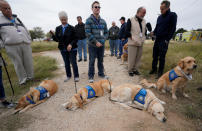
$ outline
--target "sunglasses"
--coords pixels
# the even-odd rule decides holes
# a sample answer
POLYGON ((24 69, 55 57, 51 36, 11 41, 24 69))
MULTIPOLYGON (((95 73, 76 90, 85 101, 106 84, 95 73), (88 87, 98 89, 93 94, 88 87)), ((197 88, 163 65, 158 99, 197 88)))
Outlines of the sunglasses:
POLYGON ((11 8, 10 7, 6 8, 8 7, 1 7, 5 10, 11 10, 11 8))
POLYGON ((94 8, 98 9, 102 8, 99 6, 94 6, 94 8))

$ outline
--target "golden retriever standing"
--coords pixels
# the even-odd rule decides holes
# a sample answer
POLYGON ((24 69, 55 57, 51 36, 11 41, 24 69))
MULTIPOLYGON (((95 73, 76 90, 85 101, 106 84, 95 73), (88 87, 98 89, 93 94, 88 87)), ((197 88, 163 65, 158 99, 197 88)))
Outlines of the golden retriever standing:
POLYGON ((86 104, 87 104, 87 100, 93 100, 90 98, 100 97, 98 96, 103 96, 105 91, 108 91, 108 93, 111 89, 110 85, 111 86, 112 86, 110 81, 109 81, 105 79, 106 80, 101 80, 97 82, 92 83, 91 82, 88 86, 80 88, 78 91, 78 93, 73 96, 70 100, 70 101, 63 104, 61 105, 67 109, 74 110, 76 110, 78 108, 83 108, 83 105, 86 104))
POLYGON ((46 101, 47 99, 48 98, 53 95, 57 92, 58 88, 57 84, 54 81, 50 80, 45 80, 40 83, 40 85, 36 88, 30 88, 29 92, 24 95, 24 96, 19 99, 18 104, 15 109, 15 113, 19 112, 20 113, 24 112, 30 108, 31 108, 37 105, 46 101))
POLYGON ((145 109, 143 110, 147 111, 157 118, 159 120, 163 122, 166 122, 166 118, 164 114, 164 107, 161 105, 166 103, 160 100, 154 95, 152 91, 148 90, 148 89, 146 90, 139 85, 128 84, 124 84, 114 88, 111 93, 111 100, 122 103, 122 105, 127 106, 131 106, 134 104, 140 108, 145 109))
POLYGON ((125 64, 123 63, 128 61, 128 44, 125 44, 123 48, 123 53, 121 57, 122 63, 123 64, 125 64))
POLYGON ((177 99, 176 95, 176 91, 178 88, 181 89, 182 92, 184 97, 189 97, 184 91, 184 90, 186 86, 187 81, 192 79, 192 73, 194 69, 196 69, 197 66, 194 58, 189 56, 180 60, 177 66, 173 69, 167 72, 161 76, 158 80, 156 84, 147 82, 147 80, 145 79, 141 81, 141 83, 144 87, 145 86, 149 88, 152 87, 156 88, 164 93, 168 90, 170 90, 172 94, 172 98, 175 99, 177 99))

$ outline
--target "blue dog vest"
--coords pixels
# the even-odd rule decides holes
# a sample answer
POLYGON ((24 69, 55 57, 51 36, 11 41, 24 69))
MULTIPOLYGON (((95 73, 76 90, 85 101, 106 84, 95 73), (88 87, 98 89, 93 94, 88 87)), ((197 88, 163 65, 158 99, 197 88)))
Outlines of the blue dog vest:
POLYGON ((88 98, 86 99, 89 99, 95 97, 96 94, 95 93, 94 89, 90 86, 89 85, 85 87, 88 91, 88 98))
POLYGON ((171 82, 177 78, 181 76, 178 76, 174 70, 173 68, 169 73, 169 79, 171 82))
POLYGON ((48 91, 44 88, 42 86, 38 86, 36 89, 40 92, 40 99, 38 100, 42 100, 46 98, 47 97, 49 97, 47 95, 48 91))
POLYGON ((136 101, 144 105, 145 103, 145 97, 147 94, 147 92, 143 87, 136 95, 134 99, 136 101))
MULTIPOLYGON (((36 87, 38 88, 34 88, 40 92, 40 96, 39 100, 42 100, 46 98, 47 96, 48 98, 48 91, 44 88, 41 86, 36 87)), ((34 100, 33 102, 33 96, 31 96, 32 99, 31 99, 28 97, 26 97, 26 100, 29 101, 30 104, 35 104, 34 100)))

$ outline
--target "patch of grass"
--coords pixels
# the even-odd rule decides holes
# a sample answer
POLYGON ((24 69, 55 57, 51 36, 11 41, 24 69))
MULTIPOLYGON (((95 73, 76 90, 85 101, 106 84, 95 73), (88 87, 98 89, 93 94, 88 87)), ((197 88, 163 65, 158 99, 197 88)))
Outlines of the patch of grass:
MULTIPOLYGON (((12 63, 3 50, 3 57, 5 60, 7 64, 7 68, 10 76, 15 93, 14 101, 15 99, 16 101, 19 97, 19 95, 23 94, 29 90, 29 87, 38 85, 41 80, 46 79, 44 78, 49 78, 53 77, 53 73, 51 73, 57 69, 57 64, 55 59, 49 57, 41 56, 34 56, 33 61, 34 59, 34 78, 39 81, 31 81, 26 83, 26 85, 20 86, 18 83, 18 79, 15 72, 14 67, 12 63)), ((6 94, 6 95, 8 98, 8 99, 12 96, 12 92, 10 88, 10 85, 8 80, 7 75, 4 68, 2 66, 3 74, 3 81, 6 94)))
POLYGON ((59 43, 55 42, 50 41, 52 42, 46 42, 42 41, 44 42, 32 42, 31 48, 32 46, 32 51, 33 53, 45 51, 52 50, 57 50, 58 48, 58 44, 59 43))
MULTIPOLYGON (((198 66, 197 67, 196 71, 194 71, 193 76, 193 80, 189 81, 188 80, 187 86, 185 90, 189 94, 190 98, 188 99, 184 98, 181 94, 181 93, 177 94, 178 98, 178 100, 173 102, 171 96, 168 92, 166 96, 160 95, 158 97, 163 98, 167 100, 166 102, 169 104, 168 109, 170 111, 183 114, 185 117, 190 118, 194 120, 200 119, 201 122, 202 118, 202 98, 201 91, 200 91, 196 89, 202 85, 202 42, 200 41, 189 42, 189 43, 171 41, 166 57, 165 69, 164 72, 166 72, 170 70, 175 67, 180 59, 189 56, 195 57, 198 66)), ((140 69, 141 72, 144 76, 145 77, 151 81, 155 82, 154 77, 149 75, 148 74, 152 67, 152 62, 153 42, 151 41, 147 41, 143 49, 143 54, 141 62, 142 62, 140 69)))
POLYGON ((11 115, 8 115, 1 117, 1 121, 0 126, 1 131, 15 131, 21 128, 26 127, 27 127, 27 125, 32 123, 34 120, 33 118, 37 119, 35 117, 27 114, 18 114, 14 115, 10 114, 11 115), (31 118, 33 119, 30 119, 31 118))
POLYGON ((110 49, 109 40, 106 40, 105 43, 105 49, 109 50, 110 49))

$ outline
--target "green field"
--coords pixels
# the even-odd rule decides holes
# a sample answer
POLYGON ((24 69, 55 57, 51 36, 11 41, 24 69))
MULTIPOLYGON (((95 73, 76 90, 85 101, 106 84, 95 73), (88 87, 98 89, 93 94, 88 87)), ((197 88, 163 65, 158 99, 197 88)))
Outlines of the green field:
POLYGON ((32 47, 32 51, 33 53, 45 51, 52 50, 57 50, 58 48, 58 43, 52 41, 50 42, 32 42, 32 46, 31 44, 32 47))

